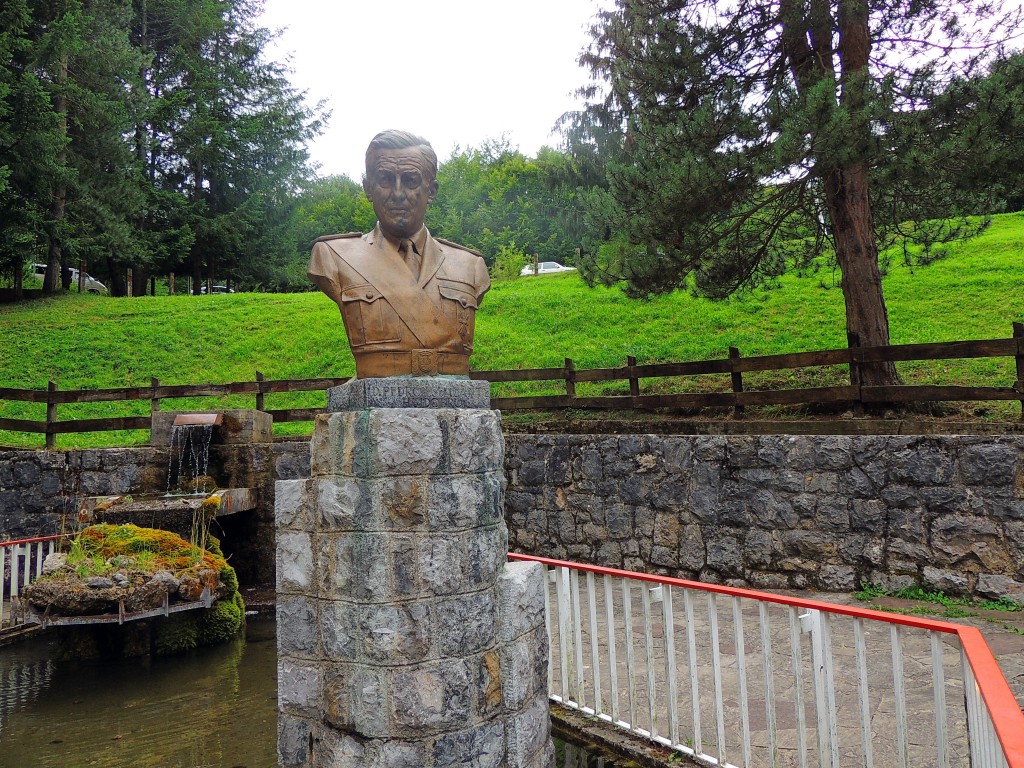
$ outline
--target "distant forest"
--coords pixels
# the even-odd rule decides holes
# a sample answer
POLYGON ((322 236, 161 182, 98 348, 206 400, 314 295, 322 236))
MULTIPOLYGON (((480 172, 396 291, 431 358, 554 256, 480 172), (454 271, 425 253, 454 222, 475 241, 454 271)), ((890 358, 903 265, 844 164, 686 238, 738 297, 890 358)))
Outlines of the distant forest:
MULTIPOLYGON (((112 295, 132 293, 148 293, 151 277, 177 273, 179 290, 187 281, 197 293, 206 281, 225 282, 240 290, 302 290, 312 288, 303 271, 311 239, 330 232, 372 228, 372 212, 357 181, 343 177, 316 179, 305 147, 329 117, 321 105, 311 105, 289 82, 289 70, 265 57, 271 33, 257 24, 257 0, 6 0, 0 6, 0 273, 9 287, 39 264, 48 264, 43 292, 66 290, 79 266, 106 283, 112 295)), ((439 172, 441 191, 428 223, 440 235, 483 249, 489 260, 526 254, 565 260, 574 247, 565 222, 574 195, 556 178, 567 158, 548 149, 529 159, 500 140, 456 153, 439 172)))
MULTIPOLYGON (((684 288, 717 299, 824 259, 840 266, 852 305, 875 301, 868 315, 884 320, 884 303, 856 287, 858 263, 892 258, 894 244, 915 264, 941 257, 944 243, 979 231, 965 217, 1024 207, 1024 59, 994 36, 1020 29, 1020 8, 1004 13, 998 1, 969 12, 950 0, 923 4, 851 0, 844 16, 835 2, 813 0, 818 27, 811 29, 796 5, 758 1, 741 6, 731 22, 709 27, 704 0, 686 4, 619 0, 594 18, 591 47, 580 55, 593 81, 580 89, 585 108, 561 117, 562 144, 527 157, 499 135, 477 147, 458 148, 437 170, 440 190, 426 221, 434 234, 481 250, 495 277, 511 276, 533 258, 576 265, 589 283, 621 283, 637 298, 684 288), (864 50, 839 45, 857 31, 864 50)), ((289 83, 290 70, 265 55, 273 33, 257 24, 261 0, 5 0, 0 6, 0 285, 16 287, 45 263, 43 293, 67 290, 82 265, 115 295, 143 295, 171 273, 196 293, 210 281, 252 291, 311 290, 304 268, 311 241, 322 234, 369 230, 375 218, 356 178, 317 178, 305 149, 331 116, 289 83)), ((884 344, 865 321, 849 330, 884 344)))

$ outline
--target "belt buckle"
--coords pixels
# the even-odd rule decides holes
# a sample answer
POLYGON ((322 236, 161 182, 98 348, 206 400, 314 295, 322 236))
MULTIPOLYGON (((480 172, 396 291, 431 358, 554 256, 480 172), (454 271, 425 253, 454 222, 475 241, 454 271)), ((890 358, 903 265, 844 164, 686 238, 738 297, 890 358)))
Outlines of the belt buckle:
POLYGON ((425 376, 436 375, 440 374, 440 354, 437 350, 425 349, 412 350, 411 357, 412 374, 425 376))

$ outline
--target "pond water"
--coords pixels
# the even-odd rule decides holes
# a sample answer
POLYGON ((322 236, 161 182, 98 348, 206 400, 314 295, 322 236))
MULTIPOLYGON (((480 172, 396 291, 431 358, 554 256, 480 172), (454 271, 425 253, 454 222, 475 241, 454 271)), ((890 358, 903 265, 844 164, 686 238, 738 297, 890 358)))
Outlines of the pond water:
MULTIPOLYGON (((0 768, 276 768, 276 667, 275 624, 270 620, 249 621, 245 639, 182 657, 101 662, 56 661, 56 642, 51 634, 0 649, 0 768)), ((558 768, 615 768, 614 764, 577 746, 556 740, 558 768)))

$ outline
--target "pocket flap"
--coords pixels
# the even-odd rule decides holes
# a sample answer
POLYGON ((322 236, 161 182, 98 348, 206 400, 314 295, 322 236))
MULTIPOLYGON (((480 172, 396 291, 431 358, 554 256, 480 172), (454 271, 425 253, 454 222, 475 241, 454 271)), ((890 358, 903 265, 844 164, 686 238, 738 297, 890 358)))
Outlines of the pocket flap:
POLYGON ((472 292, 465 290, 450 283, 447 284, 439 283, 439 290, 442 297, 458 302, 462 307, 467 308, 477 309, 478 305, 476 297, 472 292))
POLYGON ((356 286, 345 289, 342 294, 342 302, 349 302, 360 301, 365 302, 373 302, 383 297, 382 294, 375 288, 371 285, 365 283, 364 285, 356 286))

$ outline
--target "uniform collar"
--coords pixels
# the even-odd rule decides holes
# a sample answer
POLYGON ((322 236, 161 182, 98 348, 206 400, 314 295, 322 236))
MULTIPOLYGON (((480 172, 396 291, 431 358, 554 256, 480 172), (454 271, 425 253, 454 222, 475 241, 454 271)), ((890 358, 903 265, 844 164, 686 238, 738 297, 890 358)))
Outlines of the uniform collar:
MULTIPOLYGON (((371 244, 381 244, 385 242, 389 244, 398 252, 400 240, 394 240, 384 234, 378 221, 368 239, 371 244)), ((417 254, 424 255, 429 234, 429 232, 424 225, 413 237, 408 238, 413 244, 417 254)))

